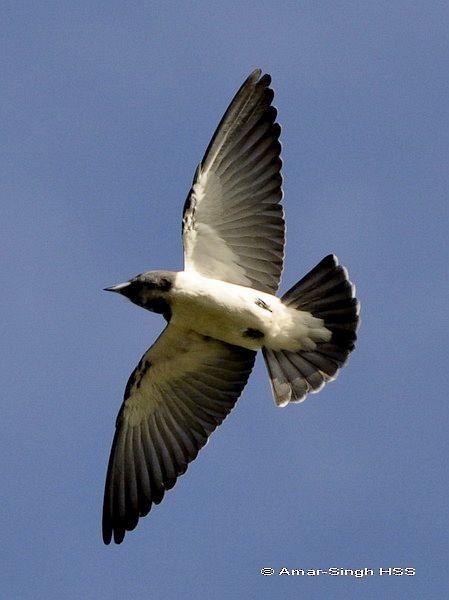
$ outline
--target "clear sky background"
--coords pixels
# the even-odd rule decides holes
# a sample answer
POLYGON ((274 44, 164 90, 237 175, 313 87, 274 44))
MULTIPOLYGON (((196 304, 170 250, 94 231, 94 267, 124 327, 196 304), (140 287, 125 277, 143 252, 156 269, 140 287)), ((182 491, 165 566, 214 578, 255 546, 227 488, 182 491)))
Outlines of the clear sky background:
POLYGON ((0 420, 0 455, 2 487, 0 570, 2 597, 10 599, 150 599, 305 598, 443 598, 447 573, 447 405, 448 279, 447 275, 449 9, 447 2, 407 1, 91 2, 2 2, 0 13, 1 328, 2 416, 0 420), (244 79, 256 66, 272 74, 282 132, 288 248, 281 292, 332 251, 349 269, 363 306, 359 345, 338 380, 300 406, 276 409, 261 359, 234 411, 161 504, 118 547, 101 544, 100 521, 105 471, 116 418, 127 378, 140 357, 162 329, 164 321, 101 289, 148 269, 182 269, 180 229, 181 209, 196 167, 227 104, 244 79), (261 576, 261 567, 298 569, 415 567, 417 576, 329 577, 261 576))

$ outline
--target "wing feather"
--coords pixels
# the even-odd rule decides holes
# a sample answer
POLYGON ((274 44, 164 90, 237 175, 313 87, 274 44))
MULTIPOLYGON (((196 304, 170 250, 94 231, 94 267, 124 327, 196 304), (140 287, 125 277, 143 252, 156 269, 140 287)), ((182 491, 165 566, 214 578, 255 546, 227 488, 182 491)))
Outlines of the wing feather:
POLYGON ((140 517, 148 514, 152 506, 161 502, 167 489, 172 488, 207 441, 208 437, 232 409, 248 379, 255 359, 254 352, 213 340, 169 324, 153 346, 147 351, 130 377, 125 390, 124 402, 117 418, 116 429, 110 456, 105 489, 103 512, 103 539, 108 545, 113 537, 116 543, 121 543, 127 530, 135 529, 140 517))
POLYGON ((220 123, 195 174, 193 184, 185 204, 183 219, 183 233, 185 256, 185 270, 197 271, 205 276, 274 293, 277 289, 282 270, 285 228, 281 203, 282 198, 280 127, 276 122, 277 111, 271 104, 274 94, 270 87, 271 79, 269 75, 261 75, 261 70, 256 70, 249 76, 235 96, 220 123), (245 251, 249 248, 268 258, 265 262, 253 262, 255 257, 245 251))

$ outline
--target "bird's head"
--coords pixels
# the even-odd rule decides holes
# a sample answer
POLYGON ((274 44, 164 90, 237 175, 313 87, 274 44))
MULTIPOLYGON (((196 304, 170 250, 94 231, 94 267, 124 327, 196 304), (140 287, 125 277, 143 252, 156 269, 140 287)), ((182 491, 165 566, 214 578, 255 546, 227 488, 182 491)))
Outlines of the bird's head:
POLYGON ((105 291, 110 291, 118 293, 126 297, 139 306, 156 313, 162 314, 168 321, 171 315, 169 295, 174 282, 174 273, 163 271, 150 271, 136 276, 128 281, 106 288, 105 291))

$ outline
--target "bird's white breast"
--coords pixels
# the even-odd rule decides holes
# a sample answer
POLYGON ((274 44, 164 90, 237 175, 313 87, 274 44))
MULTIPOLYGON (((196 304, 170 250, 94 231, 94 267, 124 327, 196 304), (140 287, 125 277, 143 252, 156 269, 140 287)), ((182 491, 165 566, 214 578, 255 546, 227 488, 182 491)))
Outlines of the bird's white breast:
POLYGON ((243 332, 250 328, 264 333, 270 327, 273 315, 269 310, 260 307, 256 302, 260 299, 273 310, 280 304, 280 300, 274 296, 245 287, 204 277, 194 272, 178 272, 171 292, 172 296, 172 320, 174 324, 190 328, 203 335, 211 337, 237 345, 256 350, 262 346, 261 340, 243 336, 243 332))
MULTIPOLYGON (((310 346, 310 336, 312 329, 320 340, 322 321, 313 317, 308 313, 289 308, 282 303, 280 299, 272 295, 254 289, 204 277, 195 272, 182 271, 176 274, 174 285, 171 291, 172 323, 193 330, 200 334, 243 347, 256 350, 264 346, 274 349, 289 349, 294 351, 310 346), (260 338, 249 335, 248 331, 261 333, 260 338)), ((325 329, 323 335, 327 335, 325 329)))

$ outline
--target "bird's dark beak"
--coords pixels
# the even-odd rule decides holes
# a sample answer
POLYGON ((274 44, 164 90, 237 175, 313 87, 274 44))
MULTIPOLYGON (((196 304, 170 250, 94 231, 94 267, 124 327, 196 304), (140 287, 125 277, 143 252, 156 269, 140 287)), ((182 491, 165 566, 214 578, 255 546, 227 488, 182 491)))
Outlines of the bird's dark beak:
POLYGON ((104 291, 107 291, 119 293, 123 293, 125 289, 129 287, 130 283, 129 281, 127 282, 121 283, 110 287, 104 288, 104 291))

